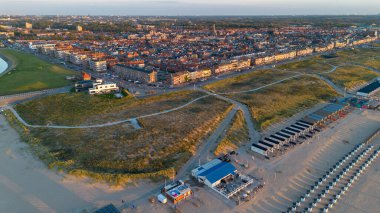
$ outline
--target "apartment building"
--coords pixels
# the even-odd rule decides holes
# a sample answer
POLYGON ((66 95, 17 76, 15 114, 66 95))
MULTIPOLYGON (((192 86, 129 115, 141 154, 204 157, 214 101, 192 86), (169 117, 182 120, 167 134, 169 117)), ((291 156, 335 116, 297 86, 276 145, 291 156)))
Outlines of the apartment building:
POLYGON ((273 56, 268 56, 264 57, 254 58, 252 63, 254 64, 252 65, 259 65, 257 66, 262 65, 272 63, 275 61, 275 57, 273 56))
POLYGON ((226 62, 223 63, 219 65, 215 68, 215 74, 219 74, 234 71, 239 71, 239 70, 247 68, 251 66, 251 59, 246 59, 242 60, 233 60, 226 62))
POLYGON ((296 51, 292 51, 292 52, 283 53, 279 54, 277 54, 273 57, 275 57, 275 61, 280 61, 284 60, 291 59, 295 58, 297 56, 297 52, 296 51))
POLYGON ((306 49, 298 50, 296 54, 298 56, 304 56, 309 55, 313 53, 313 49, 311 48, 304 48, 306 49))
POLYGON ((171 74, 170 79, 170 84, 173 85, 179 85, 189 81, 189 73, 186 71, 182 72, 178 72, 171 74))
POLYGON ((149 70, 137 67, 133 67, 121 64, 116 64, 113 68, 114 71, 120 76, 125 79, 136 81, 139 81, 143 83, 152 83, 157 82, 157 71, 153 69, 149 70))
POLYGON ((103 72, 107 71, 107 62, 104 60, 100 60, 88 59, 89 67, 92 70, 96 72, 103 72))
POLYGON ((84 66, 85 62, 86 64, 87 55, 81 54, 71 53, 70 58, 70 62, 77 65, 84 66))
POLYGON ((335 43, 332 43, 326 46, 322 46, 318 47, 315 48, 315 52, 326 52, 333 49, 335 45, 333 44, 335 43))

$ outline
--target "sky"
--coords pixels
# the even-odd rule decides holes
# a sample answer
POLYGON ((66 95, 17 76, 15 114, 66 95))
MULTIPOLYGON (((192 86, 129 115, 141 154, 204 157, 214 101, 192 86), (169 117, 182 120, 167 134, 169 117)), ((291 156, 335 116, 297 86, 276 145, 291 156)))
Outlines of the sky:
POLYGON ((277 15, 339 15, 362 14, 380 14, 380 0, 0 0, 0 15, 98 15, 129 15, 133 16, 140 15, 168 15, 172 16, 199 15, 277 15))

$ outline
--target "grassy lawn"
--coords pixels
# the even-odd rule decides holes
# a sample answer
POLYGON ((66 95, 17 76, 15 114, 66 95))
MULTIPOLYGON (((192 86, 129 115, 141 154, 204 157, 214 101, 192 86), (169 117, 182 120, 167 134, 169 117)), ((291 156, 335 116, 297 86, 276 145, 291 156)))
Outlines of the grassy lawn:
POLYGON ((212 91, 216 93, 232 92, 237 91, 248 90, 256 88, 288 77, 295 75, 294 73, 286 71, 261 70, 260 70, 238 76, 221 80, 204 86, 205 89, 212 91))
POLYGON ((319 73, 327 71, 333 68, 329 65, 322 62, 325 61, 319 56, 310 59, 306 59, 306 60, 292 62, 278 66, 277 68, 280 69, 288 71, 294 71, 308 73, 319 73))
MULTIPOLYGON (((200 142, 212 131, 231 108, 230 104, 210 96, 180 110, 154 117, 139 119, 140 123, 143 128, 139 130, 133 130, 128 124, 92 129, 21 129, 24 133, 26 141, 38 148, 36 154, 50 166, 77 175, 83 175, 118 184, 126 183, 130 178, 144 178, 165 175, 172 175, 173 168, 178 169, 195 153, 200 142)), ((42 110, 38 112, 47 115, 42 110)), ((60 109, 56 109, 57 116, 60 109)), ((13 116, 8 116, 10 121, 13 116)), ((38 113, 36 116, 42 117, 38 113)))
POLYGON ((165 110, 180 106, 198 97, 207 95, 201 92, 187 91, 182 91, 146 98, 136 99, 132 98, 118 99, 111 99, 100 96, 93 96, 83 93, 73 93, 61 94, 45 97, 40 99, 27 102, 16 106, 16 109, 23 118, 32 124, 37 124, 44 125, 48 124, 63 125, 74 125, 97 124, 131 118, 136 116, 159 112, 165 110))
POLYGON ((375 72, 362 67, 348 65, 348 66, 339 67, 336 71, 332 73, 326 74, 326 77, 342 88, 344 88, 351 89, 359 85, 361 85, 367 82, 372 80, 376 77, 380 75, 379 74, 375 72))
POLYGON ((0 49, 0 54, 7 58, 10 61, 15 64, 15 68, 0 78, 0 95, 6 95, 19 93, 31 91, 42 90, 51 88, 55 88, 65 86, 71 83, 65 79, 65 76, 74 75, 74 71, 68 70, 61 67, 44 61, 30 54, 19 52, 14 50, 6 49, 0 49))
POLYGON ((270 125, 283 119, 291 116, 318 103, 328 100, 338 95, 333 88, 323 81, 317 78, 305 76, 280 83, 256 92, 250 93, 232 94, 227 96, 233 99, 237 100, 248 105, 259 128, 264 129, 270 125))
POLYGON ((228 153, 234 150, 236 151, 241 144, 248 141, 249 135, 244 116, 242 111, 239 110, 236 114, 232 122, 232 124, 228 130, 226 135, 218 145, 213 153, 217 156, 228 153))

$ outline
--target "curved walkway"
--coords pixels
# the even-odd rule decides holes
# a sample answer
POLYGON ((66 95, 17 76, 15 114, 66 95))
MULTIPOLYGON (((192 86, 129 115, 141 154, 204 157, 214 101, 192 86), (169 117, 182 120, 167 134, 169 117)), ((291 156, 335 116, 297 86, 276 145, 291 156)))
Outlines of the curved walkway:
MULTIPOLYGON (((150 117, 156 116, 172 112, 182 109, 194 103, 195 102, 210 96, 214 96, 218 98, 223 99, 238 106, 243 112, 246 118, 247 124, 250 131, 250 136, 252 140, 258 135, 256 130, 254 128, 252 117, 250 114, 249 109, 243 104, 234 100, 225 97, 222 95, 245 93, 258 91, 265 88, 269 87, 282 82, 303 76, 308 74, 299 73, 295 75, 270 83, 259 87, 248 90, 230 92, 218 93, 212 93, 208 91, 201 89, 202 91, 207 93, 207 95, 202 96, 192 100, 185 104, 171 109, 165 110, 159 112, 146 115, 139 116, 118 121, 105 123, 104 124, 88 125, 69 126, 61 125, 36 125, 28 124, 17 112, 13 107, 9 106, 4 107, 5 109, 9 109, 22 124, 28 127, 33 128, 43 128, 66 129, 75 129, 94 128, 98 128, 111 126, 129 122, 136 124, 137 119, 145 118, 150 117)), ((322 74, 334 72, 338 68, 335 65, 332 69, 326 72, 318 73, 322 74)), ((336 88, 336 86, 333 87, 336 88)))
POLYGON ((31 128, 43 128, 64 129, 75 129, 94 128, 98 128, 111 126, 129 122, 131 122, 131 124, 136 124, 136 120, 138 119, 150 117, 168 113, 171 112, 176 111, 185 107, 186 107, 199 100, 210 96, 211 95, 206 95, 195 99, 185 104, 178 107, 163 111, 146 115, 138 116, 139 117, 130 118, 118 121, 105 123, 104 124, 88 125, 71 126, 57 125, 32 125, 27 123, 18 113, 13 107, 9 106, 4 107, 4 109, 9 110, 13 113, 18 120, 24 125, 31 128))

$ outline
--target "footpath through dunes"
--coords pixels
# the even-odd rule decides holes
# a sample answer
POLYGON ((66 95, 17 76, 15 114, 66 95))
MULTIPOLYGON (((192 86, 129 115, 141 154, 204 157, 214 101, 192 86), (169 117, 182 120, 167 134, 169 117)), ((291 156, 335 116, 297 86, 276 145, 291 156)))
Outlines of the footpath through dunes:
POLYGON ((347 64, 348 65, 339 66, 334 72, 326 74, 321 75, 329 79, 327 80, 330 80, 335 84, 341 88, 349 90, 361 85, 363 85, 367 83, 375 78, 380 76, 380 73, 378 73, 364 67, 355 65, 351 65, 347 64))
POLYGON ((61 87, 67 86, 72 83, 65 79, 66 76, 71 76, 76 74, 74 71, 66 69, 60 66, 52 64, 48 62, 42 60, 33 55, 27 53, 23 53, 15 50, 7 49, 0 49, 0 55, 7 58, 7 60, 11 62, 12 69, 4 75, 0 77, 0 96, 22 93, 26 92, 42 90, 61 87))
MULTIPOLYGON (((380 113, 376 111, 365 111, 355 110, 344 119, 339 121, 321 132, 320 134, 309 143, 298 147, 294 150, 281 158, 277 161, 273 161, 266 164, 263 173, 267 183, 263 191, 258 194, 255 200, 251 205, 242 208, 243 213, 246 208, 254 209, 254 212, 284 212, 308 190, 312 184, 326 173, 333 165, 354 148, 354 146, 363 142, 370 136, 380 128, 380 113)), ((355 193, 355 185, 352 192, 348 191, 348 194, 355 193)), ((373 164, 379 166, 378 160, 373 164)))
POLYGON ((66 126, 82 126, 99 125, 116 122, 130 119, 147 117, 150 115, 158 115, 161 113, 166 113, 180 109, 189 105, 192 103, 207 97, 208 95, 202 92, 196 91, 188 91, 180 91, 152 97, 137 99, 130 97, 119 99, 110 98, 107 96, 92 96, 82 93, 71 93, 55 95, 34 100, 20 104, 15 106, 15 109, 21 117, 29 124, 33 125, 66 126))
MULTIPOLYGON (((141 129, 135 130, 128 124, 121 124, 93 129, 81 129, 19 128, 24 137, 31 143, 39 156, 48 166, 59 168, 72 174, 90 176, 97 179, 120 184, 127 182, 132 178, 144 178, 161 176, 165 175, 169 176, 173 175, 173 171, 178 169, 195 153, 203 139, 216 128, 232 108, 231 104, 211 96, 207 96, 180 109, 151 117, 143 117, 139 119, 141 129)), ((196 94, 200 96, 205 93, 195 92, 179 92, 165 98, 166 104, 180 100, 184 97, 188 103, 187 96, 196 94)), ((36 112, 45 113, 38 105, 33 112, 25 108, 25 112, 34 113, 39 116, 36 112)), ((45 116, 60 116, 60 109, 57 105, 54 112, 45 116)), ((15 123, 19 122, 8 112, 8 119, 15 123)), ((90 106, 86 110, 97 110, 99 106, 90 106)), ((69 117, 69 112, 61 114, 69 117)), ((80 119, 82 115, 73 114, 80 119)), ((137 104, 136 110, 142 106, 137 104)), ((163 103, 156 107, 161 107, 163 103)), ((151 103, 156 103, 156 100, 151 103)))
POLYGON ((281 121, 282 119, 290 117, 298 112, 309 108, 319 103, 329 101, 330 99, 338 96, 337 92, 329 85, 323 81, 315 77, 309 76, 297 76, 297 77, 289 79, 259 90, 253 90, 252 92, 238 93, 232 93, 225 95, 228 97, 248 106, 257 125, 260 129, 264 129, 274 123, 281 121))

